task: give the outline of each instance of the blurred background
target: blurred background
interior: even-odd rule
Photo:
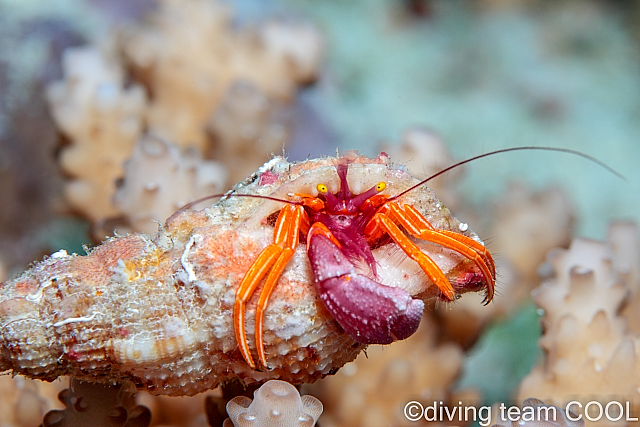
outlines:
[[[510,398],[519,380],[537,359],[538,315],[526,296],[537,283],[537,268],[550,246],[567,246],[572,236],[604,240],[610,220],[640,218],[640,1],[540,0],[322,0],[153,1],[149,0],[0,0],[0,280],[21,272],[31,262],[60,249],[80,253],[113,232],[154,232],[162,221],[184,203],[229,189],[274,155],[284,155],[295,162],[353,148],[373,158],[383,149],[421,178],[457,161],[494,150],[519,146],[547,146],[574,149],[599,159],[626,177],[626,181],[580,157],[554,152],[518,152],[482,159],[447,175],[433,186],[452,212],[466,222],[528,280],[521,298],[510,309],[497,307],[470,331],[429,333],[429,340],[452,341],[469,351],[486,323],[500,318],[504,322],[485,332],[485,337],[518,334],[528,342],[511,358],[524,360],[511,384],[468,397],[478,403]],[[511,260],[507,250],[528,245],[515,233],[510,243],[500,244],[500,237],[512,233],[495,226],[497,221],[507,222],[549,188],[561,188],[560,207],[545,211],[528,235],[533,240],[550,233],[560,239],[517,254],[522,261]],[[465,376],[459,386],[482,386]],[[508,284],[511,270],[505,269],[502,280]],[[455,323],[436,316],[440,325]],[[473,357],[463,362],[473,367]]]

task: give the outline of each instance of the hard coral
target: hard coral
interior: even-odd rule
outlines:
[[[627,224],[613,224],[608,243],[575,238],[569,250],[555,250],[548,255],[547,262],[552,266],[555,276],[541,285],[533,293],[535,302],[545,312],[542,320],[544,333],[539,343],[544,351],[544,362],[538,366],[522,381],[519,396],[538,395],[558,406],[572,400],[591,400],[595,397],[615,396],[628,401],[637,401],[640,378],[640,337],[628,331],[626,319],[619,313],[630,293],[630,280],[638,280],[633,274],[638,268],[632,267],[640,258],[637,236]],[[626,253],[620,250],[625,247],[635,249]]]
[[[256,164],[260,164],[265,159],[265,154],[275,153],[282,150],[291,133],[291,106],[278,100],[269,98],[262,93],[259,88],[247,81],[241,80],[229,86],[218,108],[209,123],[208,129],[213,140],[211,151],[214,158],[223,159],[230,170],[231,181],[236,182],[248,176],[254,169]]]
[[[538,267],[544,258],[544,254],[552,248],[569,246],[573,220],[573,210],[565,193],[556,187],[549,187],[535,192],[519,183],[511,183],[506,193],[492,203],[490,213],[486,215],[490,220],[488,235],[496,237],[490,243],[490,249],[501,255],[497,262],[501,278],[499,285],[500,298],[496,298],[492,304],[492,310],[483,310],[475,294],[458,302],[455,310],[438,310],[444,321],[449,335],[465,345],[472,344],[489,321],[511,313],[519,307],[528,297],[532,288],[538,283]],[[474,214],[467,212],[467,217]]]
[[[0,426],[5,427],[33,427],[39,425],[45,412],[60,405],[55,396],[63,389],[62,382],[58,381],[51,383],[47,383],[35,380],[19,377],[12,378],[8,376],[2,376],[0,379]]]
[[[333,426],[356,427],[411,426],[415,423],[406,419],[402,409],[410,400],[417,400],[424,403],[433,402],[451,402],[450,387],[459,375],[464,356],[460,347],[452,343],[436,344],[437,326],[428,314],[423,319],[419,329],[413,336],[406,340],[387,347],[378,346],[367,349],[366,356],[362,355],[335,375],[313,385],[308,388],[324,402],[327,412],[321,424]]]
[[[301,396],[293,385],[283,381],[275,380],[270,380],[263,385],[255,392],[253,402],[249,397],[239,396],[231,399],[226,407],[230,419],[225,420],[224,427],[313,427],[323,411],[323,404],[316,398],[309,395]]]
[[[111,198],[116,188],[116,180],[124,175],[123,162],[132,154],[134,143],[143,132],[143,116],[146,105],[146,97],[142,86],[134,84],[126,87],[123,65],[95,47],[68,48],[63,55],[64,80],[53,83],[47,88],[47,95],[56,124],[71,143],[62,150],[60,160],[63,170],[73,178],[67,185],[65,191],[69,205],[94,221],[117,214],[117,210],[111,205]]]
[[[104,385],[84,382],[73,380],[69,389],[63,390],[59,395],[60,401],[65,404],[66,409],[50,411],[46,414],[43,420],[42,427],[78,427],[82,426],[101,427],[148,427],[151,419],[151,412],[145,407],[135,405],[135,393],[120,385]]]
[[[253,30],[233,28],[230,8],[222,2],[206,0],[161,0],[159,10],[150,17],[146,25],[129,31],[122,43],[127,57],[138,75],[154,92],[148,115],[149,126],[157,133],[181,145],[194,144],[204,149],[207,141],[205,126],[231,86],[237,81],[248,81],[267,97],[284,101],[292,99],[298,85],[313,80],[318,70],[322,47],[319,33],[309,25],[288,22],[274,21],[259,26]]]
[[[147,219],[161,220],[170,214],[168,206],[190,201],[196,190],[185,190],[180,179],[166,180],[161,191],[174,197],[160,201],[157,190],[142,190],[145,199],[154,198],[154,207],[139,211],[138,191],[138,169],[129,167],[125,173],[122,163],[133,154],[135,143],[145,131],[184,148],[188,146],[197,153],[188,163],[194,163],[197,157],[213,157],[224,161],[235,181],[243,178],[261,164],[267,156],[282,149],[291,134],[290,117],[298,87],[314,80],[319,69],[322,47],[320,33],[310,25],[275,19],[252,27],[235,27],[229,6],[216,0],[161,0],[158,8],[143,25],[132,26],[114,38],[114,50],[123,52],[125,60],[91,47],[66,50],[63,71],[65,79],[49,86],[48,95],[55,122],[71,143],[62,149],[61,166],[73,179],[67,184],[67,198],[71,207],[91,219],[98,230],[111,233],[112,219],[126,216],[135,231],[149,231],[156,226]],[[116,205],[111,202],[120,178],[128,189],[119,191]],[[217,166],[215,181],[222,183],[225,173]],[[212,171],[211,163],[203,162],[194,169]],[[135,165],[142,158],[138,157],[130,162]],[[125,69],[133,74],[126,76]]]
[[[442,138],[433,130],[423,127],[410,127],[403,134],[399,144],[383,144],[378,147],[397,162],[405,165],[412,175],[424,179],[442,170],[453,163],[453,158]],[[463,167],[456,168],[444,175],[431,180],[428,184],[448,207],[455,208],[460,204],[459,198],[452,185],[463,172]]]
[[[157,232],[158,224],[153,222],[167,218],[179,208],[191,201],[214,194],[219,194],[224,190],[227,179],[227,169],[219,162],[202,160],[197,150],[181,150],[176,146],[160,138],[149,135],[138,140],[131,157],[125,164],[126,178],[116,192],[113,202],[117,209],[128,217],[129,224],[134,230],[149,233]]]

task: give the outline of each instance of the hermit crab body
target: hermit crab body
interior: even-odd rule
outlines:
[[[452,215],[423,184],[402,195],[419,182],[400,167],[393,166],[384,152],[375,159],[349,154],[339,159],[327,158],[291,163],[277,156],[212,207],[201,211],[181,211],[171,217],[155,236],[140,234],[111,238],[85,256],[56,253],[0,287],[0,371],[48,380],[64,375],[95,381],[128,380],[154,394],[192,395],[233,379],[248,383],[279,379],[295,383],[310,382],[332,373],[354,358],[369,343],[388,343],[411,335],[420,321],[424,300],[435,298],[451,300],[468,291],[485,291],[487,302],[492,298],[495,272],[492,259],[476,235]],[[253,352],[264,369],[256,370]],[[330,221],[346,224],[344,230]]]

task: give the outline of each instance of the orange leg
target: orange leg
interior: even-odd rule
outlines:
[[[433,226],[414,208],[408,205],[401,206],[396,203],[389,203],[383,207],[379,213],[390,218],[392,222],[400,224],[407,232],[415,237],[428,241],[433,242],[450,249],[454,250],[475,263],[482,273],[487,284],[487,294],[486,301],[487,303],[492,300],[494,292],[495,274],[495,265],[491,256],[484,246],[469,237],[447,230],[435,230]],[[373,227],[371,232],[379,234],[380,231]]]
[[[428,229],[450,237],[471,248],[480,255],[491,270],[492,276],[495,278],[496,271],[493,259],[485,246],[473,239],[461,234],[447,230],[437,230],[421,215],[417,209],[410,205],[405,205],[402,210],[399,205],[395,204],[395,208],[403,211],[408,222],[414,223],[418,232],[417,234],[411,234],[419,238],[418,234],[423,230]]]
[[[249,347],[245,329],[245,307],[266,273],[269,272],[259,299],[256,314],[256,344],[261,364],[266,367],[266,357],[264,352],[262,335],[263,327],[263,315],[270,297],[281,274],[294,252],[297,245],[301,227],[305,232],[309,227],[309,220],[302,206],[294,205],[285,205],[278,217],[274,231],[274,242],[265,248],[251,266],[242,280],[236,293],[236,300],[234,306],[234,326],[237,340],[241,354],[249,366],[256,368]]]
[[[419,264],[431,281],[433,281],[447,299],[451,301],[455,299],[455,292],[452,286],[442,271],[432,259],[422,252],[420,248],[412,242],[388,216],[383,213],[376,213],[370,222],[365,233],[371,232],[378,235],[381,231],[388,234],[408,256]]]

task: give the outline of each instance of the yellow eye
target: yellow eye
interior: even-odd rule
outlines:
[[[325,194],[328,192],[328,189],[326,185],[322,184],[318,184],[317,187],[317,189],[320,193]]]
[[[384,182],[379,182],[376,187],[376,191],[378,192],[382,192],[385,188],[386,190],[386,183]]]

